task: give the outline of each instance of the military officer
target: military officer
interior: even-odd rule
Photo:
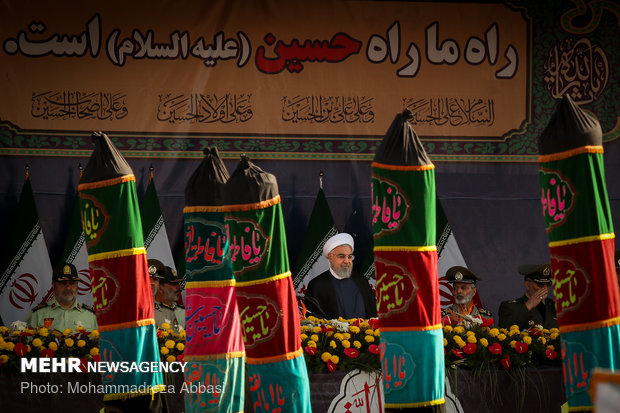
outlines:
[[[548,264],[526,264],[522,265],[518,268],[518,272],[524,276],[525,294],[521,297],[513,300],[501,302],[499,309],[499,327],[508,328],[512,325],[518,325],[520,329],[526,329],[536,326],[541,326],[548,329],[553,328],[558,328],[557,318],[555,306],[555,301],[548,297],[552,281],[551,266]]]
[[[77,301],[78,273],[74,265],[66,263],[53,269],[52,280],[54,294],[54,298],[34,308],[27,320],[28,325],[32,327],[43,327],[61,331],[68,329],[75,331],[77,327],[81,325],[85,330],[90,331],[97,329],[97,325],[96,316],[92,307],[90,307]]]
[[[482,308],[475,306],[473,302],[473,298],[476,292],[476,282],[481,279],[467,268],[460,266],[452,266],[446,273],[446,277],[448,281],[453,287],[454,304],[442,310],[442,323],[445,325],[460,325],[469,328],[477,324],[482,324],[486,321],[492,323],[492,313]]]
[[[161,279],[163,279],[166,273],[166,269],[164,265],[159,260],[155,259],[150,259],[147,261],[148,265],[148,269],[153,297],[154,301],[159,289],[159,284]]]
[[[164,276],[159,282],[159,292],[161,299],[160,301],[155,301],[155,318],[157,327],[161,327],[164,322],[168,322],[172,327],[185,329],[185,310],[184,306],[178,304],[178,300],[181,292],[181,286],[182,278],[178,276],[176,272],[173,268],[166,266]]]

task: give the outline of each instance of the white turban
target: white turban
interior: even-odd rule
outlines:
[[[347,233],[339,233],[327,240],[323,247],[323,254],[326,258],[330,252],[337,247],[343,245],[349,245],[354,250],[354,241],[351,235]]]

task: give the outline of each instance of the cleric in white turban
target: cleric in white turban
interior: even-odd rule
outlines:
[[[367,318],[376,317],[377,313],[375,295],[367,279],[352,271],[354,256],[354,241],[352,235],[345,233],[339,233],[326,241],[323,248],[323,255],[329,260],[330,269],[319,275],[309,282],[304,301],[308,310],[317,316],[328,319],[334,319],[340,316],[346,319],[357,318]]]

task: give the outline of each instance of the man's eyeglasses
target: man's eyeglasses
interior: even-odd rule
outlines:
[[[343,259],[348,258],[350,260],[354,260],[355,258],[356,257],[352,254],[346,255],[348,254],[331,254],[337,257],[338,259],[345,260]]]

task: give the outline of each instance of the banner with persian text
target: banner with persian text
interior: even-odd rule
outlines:
[[[232,1],[193,2],[189,0],[149,2],[55,2],[7,0],[0,4],[0,66],[5,70],[0,80],[0,132],[3,136],[0,155],[88,156],[91,148],[87,138],[93,130],[106,130],[126,157],[201,158],[204,147],[217,146],[225,158],[236,158],[241,152],[262,159],[323,159],[370,160],[391,116],[407,107],[415,114],[411,121],[433,160],[535,161],[535,139],[550,114],[552,102],[566,92],[600,118],[607,139],[618,137],[618,81],[610,74],[619,29],[605,22],[620,14],[614,2],[598,1],[597,13],[589,13],[567,1],[552,7],[525,0],[510,2],[450,2],[320,1],[309,3],[298,0],[272,3]]]

